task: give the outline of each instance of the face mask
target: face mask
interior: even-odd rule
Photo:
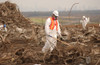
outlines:
[[[53,20],[55,20],[55,17],[52,17]]]
[[[57,20],[57,17],[52,17],[53,20]]]
[[[58,19],[56,15],[55,18],[56,21]]]

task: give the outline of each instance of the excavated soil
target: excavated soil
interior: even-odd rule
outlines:
[[[32,65],[36,64],[45,65],[100,65],[100,26],[99,28],[98,24],[88,24],[85,30],[83,29],[82,29],[81,25],[71,25],[61,26],[62,35],[64,39],[60,39],[59,37],[57,38],[64,42],[58,41],[57,43],[57,47],[54,49],[52,53],[48,53],[44,58],[44,54],[41,51],[41,50],[45,43],[45,37],[44,26],[37,25],[33,24],[31,24],[31,21],[23,16],[18,9],[16,4],[6,1],[5,3],[0,3],[0,23],[5,22],[5,23],[7,26],[8,31],[6,32],[1,30],[0,33],[0,65]],[[70,44],[72,46],[68,46],[65,44],[63,42]]]

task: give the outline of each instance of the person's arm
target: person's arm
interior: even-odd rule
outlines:
[[[58,21],[58,34],[61,38],[61,31],[60,26]]]
[[[51,23],[50,18],[48,18],[45,23],[45,31],[46,35],[49,35],[50,29],[50,21]]]
[[[58,34],[60,37],[60,39],[64,41],[65,40],[61,34],[61,31],[60,26],[58,21]]]

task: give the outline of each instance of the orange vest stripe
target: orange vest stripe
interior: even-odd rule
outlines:
[[[52,17],[50,17],[51,20],[50,29],[53,30],[55,26],[54,19],[53,21]],[[58,23],[56,19],[56,29],[58,32]]]

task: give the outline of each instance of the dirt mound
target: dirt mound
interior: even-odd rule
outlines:
[[[26,24],[30,24],[30,21],[21,14],[17,5],[13,3],[11,3],[8,1],[4,2],[6,3],[0,3],[0,21],[1,23],[4,22],[9,26],[9,25],[13,25],[14,26],[15,25],[19,27],[25,27],[26,28],[31,26]]]
[[[32,43],[30,42],[32,41],[36,42],[37,40],[36,36],[35,38],[34,35],[35,37],[35,32],[34,30],[36,25],[32,25],[30,20],[29,19],[24,17],[19,10],[17,5],[8,1],[7,1],[3,3],[0,3],[0,24],[4,24],[2,23],[6,24],[7,27],[7,31],[4,31],[0,30],[0,52],[1,50],[0,54],[1,54],[0,64],[2,63],[6,64],[10,61],[12,62],[13,59],[14,61],[16,57],[17,59],[17,54],[16,56],[15,51],[20,49],[20,46],[22,49],[23,45],[23,44],[27,46],[28,43]],[[19,47],[16,47],[17,46]]]

